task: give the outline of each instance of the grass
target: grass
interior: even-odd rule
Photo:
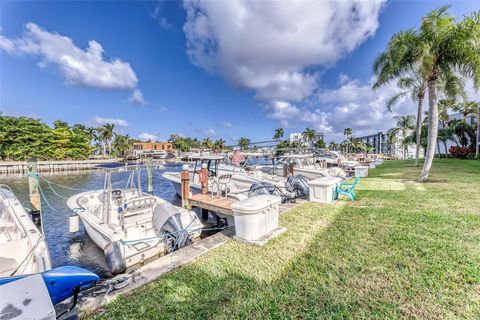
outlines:
[[[429,183],[416,183],[420,169],[413,167],[411,161],[390,161],[371,171],[369,177],[361,180],[358,189],[358,201],[354,203],[342,201],[330,206],[306,203],[283,215],[280,223],[289,230],[263,247],[254,247],[233,241],[206,254],[194,262],[110,303],[102,314],[90,315],[96,319],[206,319],[254,318],[259,319],[298,318],[312,319],[331,318],[379,319],[394,318],[443,319],[451,318],[478,319],[480,315],[480,161],[446,159],[434,162]]]

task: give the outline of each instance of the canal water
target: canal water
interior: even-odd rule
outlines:
[[[103,189],[104,179],[104,171],[76,171],[74,172],[50,173],[42,173],[41,175],[51,182],[51,188],[45,180],[40,179],[41,188],[50,206],[42,198],[42,215],[44,230],[50,252],[53,267],[65,265],[73,265],[82,267],[98,274],[102,277],[110,277],[103,252],[93,243],[85,232],[82,223],[80,223],[80,232],[70,233],[68,229],[69,223],[69,217],[72,213],[66,204],[67,199],[71,196],[81,192],[90,190]],[[165,165],[163,169],[157,169],[153,171],[153,194],[171,202],[178,203],[178,198],[169,181],[163,178],[161,174],[166,171],[181,171],[181,165]],[[30,209],[28,181],[26,176],[0,176],[0,183],[10,186],[27,211]],[[112,176],[112,187],[124,188],[128,178],[128,173],[117,173]],[[147,191],[147,183],[146,172],[142,170],[142,189]],[[63,188],[58,185],[67,187],[72,189]]]

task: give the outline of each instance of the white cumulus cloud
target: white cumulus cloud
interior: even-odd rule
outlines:
[[[90,121],[92,122],[96,125],[113,124],[120,127],[126,127],[128,126],[128,122],[126,120],[117,118],[108,118],[97,116],[96,116]]]
[[[137,77],[130,64],[117,58],[107,59],[103,56],[104,50],[101,44],[94,40],[89,41],[88,46],[84,49],[77,46],[71,38],[59,34],[55,32],[50,32],[33,23],[27,23],[25,32],[21,37],[14,39],[10,39],[0,34],[0,48],[10,54],[35,56],[40,59],[39,66],[43,67],[54,66],[60,71],[66,82],[71,85],[92,87],[106,89],[132,89],[136,87],[138,82]]]
[[[132,93],[131,97],[129,98],[129,102],[136,104],[144,105],[148,102],[146,102],[140,89],[136,88]]]
[[[417,105],[407,97],[394,106],[392,112],[388,111],[386,107],[388,99],[401,91],[393,83],[375,90],[371,89],[375,79],[372,78],[365,82],[355,79],[351,79],[343,73],[339,78],[339,87],[332,89],[322,89],[313,97],[308,106],[297,106],[287,102],[275,102],[266,106],[267,116],[278,120],[282,124],[294,125],[301,129],[307,127],[324,132],[328,141],[334,140],[338,141],[343,139],[343,130],[348,127],[352,128],[354,136],[359,136],[372,134],[382,130],[387,130],[395,126],[394,116],[399,115],[416,114]],[[427,109],[426,101],[423,108]]]
[[[156,135],[152,134],[144,132],[145,133],[141,133],[138,137],[143,140],[149,140],[154,141],[159,137]]]
[[[220,1],[196,0],[183,2],[187,12],[187,20],[184,26],[187,42],[187,52],[192,62],[210,72],[218,74],[227,80],[232,86],[254,90],[258,99],[269,101],[279,101],[298,102],[310,96],[318,86],[318,72],[311,67],[324,67],[332,65],[342,57],[351,52],[375,32],[378,26],[378,16],[384,2],[383,0],[364,1],[360,0],[346,1],[245,1],[238,0]]]

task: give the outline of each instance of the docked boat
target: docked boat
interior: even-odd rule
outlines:
[[[77,302],[78,294],[82,291],[90,288],[98,282],[99,278],[97,275],[87,270],[73,266],[63,266],[45,272],[19,276],[0,278],[0,319],[7,319],[11,320],[18,319],[57,319],[69,313],[75,306]],[[73,297],[72,305],[61,313],[57,314],[54,306],[71,297]]]
[[[339,168],[334,167],[326,168],[322,168],[316,161],[313,154],[292,154],[290,155],[285,155],[279,156],[273,165],[267,166],[262,166],[262,170],[267,173],[271,174],[284,175],[283,171],[289,166],[293,163],[294,169],[294,174],[302,175],[310,179],[314,179],[322,177],[328,177],[332,176],[336,177],[345,178],[347,174]]]
[[[314,156],[316,160],[324,160],[330,166],[339,166],[352,168],[361,164],[357,161],[348,159],[340,153],[335,151],[322,149],[318,149],[314,155]]]
[[[226,161],[225,157],[216,155],[214,156],[199,156],[193,159],[196,162],[188,167],[189,175],[189,183],[191,194],[197,194],[201,192],[202,166],[207,167],[208,177],[208,192],[216,195],[227,193],[228,197],[241,200],[254,196],[262,194],[272,194],[282,197],[285,202],[297,197],[303,197],[308,195],[308,189],[307,178],[302,176],[291,176],[286,178],[273,174],[263,172],[261,166],[257,166],[249,169],[234,165]],[[165,179],[169,180],[176,191],[177,195],[181,195],[181,172],[165,172],[161,174]]]
[[[200,193],[201,189],[201,171],[202,165],[206,165],[208,171],[209,187],[209,192],[217,193],[220,186],[218,183],[219,179],[227,179],[223,182],[228,186],[228,196],[234,198],[241,200],[248,198],[248,194],[251,189],[252,185],[264,182],[268,182],[277,187],[284,187],[286,179],[276,176],[265,174],[260,170],[252,171],[246,171],[244,168],[230,164],[225,161],[225,157],[216,155],[207,155],[205,156],[197,156],[190,159],[195,162],[189,167],[190,179],[189,184],[193,194]],[[176,191],[177,195],[181,195],[181,172],[165,172],[161,174],[165,179],[169,180]]]
[[[0,277],[5,277],[18,276],[46,271],[51,269],[51,262],[49,252],[44,235],[34,223],[11,189],[5,185],[0,185]]]
[[[141,184],[141,171],[139,166],[125,166],[117,168],[105,169],[105,176],[104,189],[89,191],[77,194],[68,199],[67,205],[81,220],[89,237],[104,251],[111,273],[116,274],[122,272],[127,268],[149,259],[169,253],[190,243],[200,236],[203,225],[197,217],[195,212],[175,206],[159,197],[143,192]],[[128,172],[127,186],[123,188],[113,188],[112,175],[123,173]]]

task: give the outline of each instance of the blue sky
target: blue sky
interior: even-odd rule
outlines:
[[[375,92],[371,90],[372,62],[396,31],[419,25],[421,16],[447,2],[437,1],[387,1],[375,0],[367,3],[347,2],[273,2],[140,2],[0,1],[0,111],[5,114],[35,116],[49,123],[57,119],[92,125],[115,121],[119,130],[134,137],[165,139],[174,133],[197,137],[225,138],[229,144],[244,135],[255,141],[270,139],[276,127],[284,127],[287,133],[302,131],[306,126],[326,133],[327,141],[340,139],[344,127],[352,127],[356,135],[371,133],[386,129],[393,125],[392,115],[413,113],[414,105],[409,101],[402,101],[391,114],[385,111],[385,100],[398,90],[392,85]],[[480,8],[478,2],[453,1],[451,11],[457,18]]]

